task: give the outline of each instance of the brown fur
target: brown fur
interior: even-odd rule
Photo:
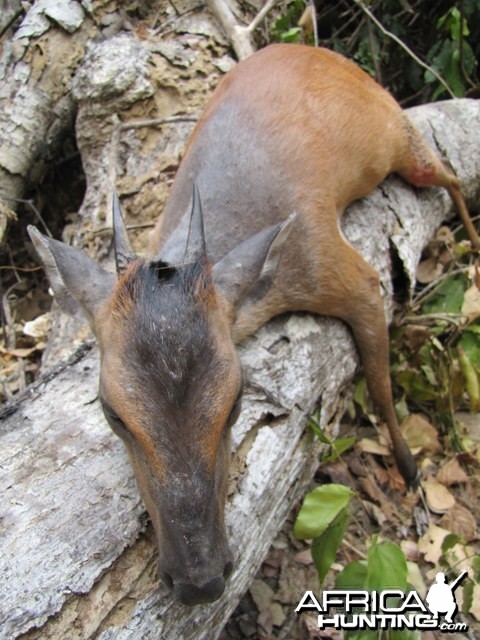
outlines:
[[[408,483],[416,480],[416,465],[402,438],[393,406],[389,373],[389,344],[378,274],[343,237],[337,220],[347,205],[371,192],[393,170],[415,185],[438,185],[449,189],[474,244],[479,243],[455,177],[424,143],[395,100],[359,68],[335,52],[292,45],[277,45],[266,48],[238,65],[220,84],[191,137],[162,219],[153,233],[148,260],[132,262],[116,284],[111,301],[93,318],[102,354],[101,395],[126,426],[120,434],[127,445],[134,469],[158,536],[161,573],[187,603],[201,602],[218,596],[230,562],[223,517],[229,456],[229,419],[241,387],[241,367],[234,345],[274,316],[285,311],[303,310],[341,318],[350,325],[359,349],[370,394],[388,425],[398,466]],[[183,265],[193,180],[202,194],[207,252],[215,266],[241,242],[298,212],[270,287],[253,288],[234,308],[228,290],[219,291],[214,285],[211,264],[205,257],[191,265]]]
[[[150,252],[161,255],[183,214],[192,179],[196,180],[201,188],[206,218],[206,236],[209,250],[216,260],[242,239],[296,211],[298,220],[290,235],[272,287],[262,300],[246,300],[238,311],[233,331],[235,341],[240,341],[275,315],[290,310],[305,310],[341,318],[351,325],[360,351],[370,391],[387,422],[405,475],[411,479],[415,474],[415,466],[402,441],[392,404],[388,360],[388,337],[377,273],[349,244],[339,230],[338,217],[351,202],[368,194],[390,173],[396,171],[415,185],[439,185],[447,188],[455,201],[474,243],[478,242],[455,177],[427,146],[392,96],[355,65],[338,54],[324,49],[287,45],[273,45],[262,50],[236,67],[218,87],[191,137],[165,212],[152,237]],[[218,231],[235,224],[235,235]],[[229,172],[229,158],[237,174]],[[221,170],[225,175],[223,182],[217,178]],[[232,211],[223,206],[229,201]]]

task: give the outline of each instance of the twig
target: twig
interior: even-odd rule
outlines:
[[[42,266],[28,268],[24,267],[20,267],[13,265],[2,265],[1,267],[0,265],[0,270],[11,270],[23,272],[33,272],[41,270],[44,270],[44,267]]]
[[[277,0],[268,0],[256,16],[250,23],[246,28],[251,34],[260,24],[264,20],[266,16],[273,7],[276,4]]]
[[[8,350],[14,350],[16,345],[14,324],[12,318],[11,311],[8,299],[9,289],[6,293],[2,295],[1,303],[2,305],[2,311],[4,331],[5,342]]]
[[[393,40],[409,55],[416,61],[418,65],[431,73],[442,85],[449,94],[451,98],[456,98],[455,94],[445,80],[440,76],[436,70],[422,61],[403,41],[394,34],[385,28],[382,24],[364,4],[362,0],[353,0],[361,9],[374,23],[383,34]]]
[[[123,130],[147,127],[160,126],[164,124],[168,124],[180,122],[192,122],[194,123],[198,121],[198,117],[191,115],[180,115],[176,116],[154,119],[149,119],[134,121],[119,122],[119,130]]]
[[[342,546],[345,546],[354,552],[357,556],[363,560],[366,560],[367,558],[366,554],[364,553],[345,538],[342,541]]]
[[[310,6],[312,22],[314,41],[315,47],[319,47],[318,27],[317,20],[317,14],[314,0],[310,0],[309,6]]]
[[[429,324],[432,322],[439,322],[439,321],[459,327],[466,323],[467,317],[461,314],[449,313],[433,313],[431,314],[424,314],[420,316],[406,316],[401,319],[400,323],[401,325],[410,324]]]
[[[348,13],[346,12],[340,15],[340,25],[336,31],[332,35],[332,39],[337,38],[346,30],[348,29],[352,22],[357,20],[361,12],[349,9]],[[347,19],[342,19],[347,16]]]
[[[43,227],[47,235],[51,238],[53,238],[52,234],[49,229],[45,221],[39,211],[34,205],[32,200],[27,199],[15,198],[6,196],[2,196],[2,199],[13,202],[16,202],[28,205],[32,210]]]
[[[183,13],[179,13],[177,9],[175,15],[165,20],[157,29],[156,25],[160,11],[160,9],[155,18],[152,28],[154,30],[153,35],[156,36],[175,30],[170,27],[175,24],[179,17],[183,17],[189,15],[193,13],[198,12],[199,8],[203,8],[201,4],[198,5],[184,11]]]
[[[368,37],[369,47],[371,52],[372,60],[375,71],[375,78],[381,85],[382,81],[382,77],[381,70],[378,58],[378,51],[377,44],[375,40],[371,22],[369,21],[367,24]]]
[[[219,21],[230,40],[238,59],[241,60],[246,58],[253,54],[255,50],[251,41],[250,37],[253,32],[265,18],[268,13],[275,5],[278,0],[268,0],[252,21],[246,27],[239,25],[233,12],[225,0],[207,0],[206,4]]]
[[[18,356],[17,361],[18,369],[17,378],[19,387],[18,390],[20,393],[25,391],[27,386],[25,370],[25,365],[24,358]]]
[[[117,172],[117,165],[118,151],[120,139],[121,121],[116,113],[112,115],[113,127],[109,153],[109,160],[106,202],[106,218],[107,226],[112,227],[113,194],[115,189]]]
[[[420,304],[420,300],[423,303],[432,295],[444,280],[452,276],[461,275],[459,274],[467,273],[471,266],[466,266],[461,268],[456,269],[452,269],[437,278],[423,289],[415,296],[413,298],[411,306],[412,308],[416,308]]]

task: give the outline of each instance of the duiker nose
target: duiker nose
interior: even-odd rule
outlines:
[[[229,560],[225,565],[223,575],[214,577],[200,586],[191,582],[183,581],[175,581],[167,572],[160,572],[160,577],[169,589],[172,590],[177,600],[185,604],[190,606],[212,602],[218,599],[224,593],[226,580],[232,572],[233,568],[233,563]]]
[[[180,583],[174,584],[173,591],[177,600],[186,605],[190,606],[212,602],[218,599],[223,593],[225,589],[225,580],[223,576],[217,576],[201,586],[187,583]]]

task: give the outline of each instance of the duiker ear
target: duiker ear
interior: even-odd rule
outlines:
[[[184,262],[188,263],[192,263],[197,261],[201,258],[206,255],[205,237],[204,230],[203,213],[199,189],[197,183],[194,181],[193,188],[192,209],[190,219],[188,236],[185,251]]]
[[[117,274],[120,275],[124,272],[130,262],[136,259],[135,254],[132,249],[129,241],[124,219],[122,214],[119,200],[115,190],[113,196],[113,209],[112,213],[113,227],[113,239]]]
[[[42,234],[33,226],[29,226],[27,229],[36,250],[44,264],[50,283],[56,298],[62,309],[68,313],[75,314],[81,309],[85,312],[92,326],[99,308],[106,302],[111,293],[116,279],[114,275],[105,271],[83,252],[56,240],[47,237]]]
[[[278,266],[282,251],[297,215],[293,212],[284,222],[274,225],[263,230],[238,245],[213,267],[213,278],[216,286],[222,294],[235,309],[239,305],[250,289],[260,287],[265,292],[270,286]]]

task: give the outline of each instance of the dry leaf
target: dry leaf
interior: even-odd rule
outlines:
[[[313,563],[313,560],[311,555],[311,551],[309,548],[298,553],[293,557],[293,561],[304,565],[309,565]]]
[[[428,258],[420,263],[417,268],[416,277],[417,281],[423,284],[428,284],[432,282],[438,278],[443,272],[443,266],[438,262],[437,258],[431,257],[433,258]]]
[[[40,338],[45,337],[49,333],[51,326],[51,314],[52,313],[48,312],[39,316],[33,320],[25,323],[23,329],[23,333],[28,336],[36,338]]]
[[[448,249],[445,249],[441,250],[439,255],[438,258],[439,263],[443,265],[444,267],[452,262],[452,254]]]
[[[356,448],[360,451],[364,453],[369,453],[384,456],[391,455],[391,453],[387,447],[387,446],[380,444],[378,440],[367,438],[363,438],[356,444]]]
[[[402,421],[401,430],[411,450],[421,450],[426,453],[431,454],[439,453],[442,449],[438,439],[438,430],[420,414],[411,414]]]
[[[38,349],[35,345],[34,347],[28,348],[20,348],[9,350],[7,353],[8,355],[19,358],[27,358]]]
[[[433,477],[430,477],[420,483],[424,491],[428,507],[433,512],[439,514],[443,514],[455,505],[455,498],[446,487]]]
[[[420,462],[419,467],[422,477],[426,477],[436,473],[437,469],[437,466],[430,457],[424,457]]]
[[[419,538],[418,545],[419,552],[423,554],[426,561],[431,563],[437,565],[442,554],[442,544],[445,537],[451,532],[434,524],[430,523],[429,527],[425,534]]]
[[[476,536],[476,520],[470,511],[462,505],[456,503],[447,513],[443,515],[439,523],[443,527],[467,541],[473,540]]]
[[[435,235],[436,240],[445,244],[452,246],[455,244],[455,237],[450,227],[446,226],[447,225],[442,225],[437,231]]]
[[[480,417],[479,415],[461,412],[457,412],[454,417],[461,423],[462,427],[462,435],[463,435],[480,444]]]
[[[389,475],[387,469],[381,465],[376,462],[373,458],[370,458],[369,465],[373,470],[374,475],[376,481],[379,486],[382,486],[388,483],[389,479]]]
[[[362,502],[366,512],[372,520],[374,522],[381,526],[384,524],[387,518],[383,511],[376,505],[372,502],[364,500]]]
[[[400,546],[407,560],[412,562],[417,563],[419,559],[419,553],[418,544],[413,540],[405,539],[401,541]]]
[[[427,340],[431,337],[431,332],[429,328],[422,325],[409,324],[405,328],[404,333],[408,346],[411,351],[417,351],[420,347],[424,345]]]
[[[250,587],[250,593],[254,602],[258,610],[262,611],[268,608],[271,604],[273,600],[274,594],[273,590],[267,583],[262,580],[257,579],[253,581]]]
[[[393,465],[387,468],[388,476],[388,482],[390,489],[394,491],[394,492],[403,493],[406,489],[405,481],[401,475],[396,465]]]
[[[418,592],[420,595],[424,595],[426,592],[426,588],[424,580],[419,566],[417,562],[413,562],[407,561],[408,579],[408,583],[413,586],[414,590]]]
[[[393,516],[392,505],[387,499],[383,492],[379,488],[371,478],[367,477],[362,477],[364,478],[359,478],[359,482],[363,490],[371,499],[380,504],[380,507],[383,512],[388,520],[393,520]]]
[[[478,621],[480,621],[480,584],[475,584],[473,588],[472,601],[472,605],[469,611],[475,618]]]
[[[438,481],[447,486],[469,482],[469,478],[461,466],[457,458],[455,457],[450,460],[440,468],[437,477]]]
[[[270,608],[267,608],[260,612],[257,619],[257,623],[260,627],[259,631],[263,632],[261,635],[265,634],[268,638],[272,635],[273,627],[272,614]]]
[[[274,626],[281,627],[286,620],[286,616],[284,612],[283,607],[278,603],[274,602],[270,607],[271,617],[272,623]]]
[[[480,289],[480,259],[477,259],[474,266],[473,267],[473,273],[471,277],[472,277],[473,283],[478,287],[476,288]]]
[[[472,322],[480,317],[480,291],[474,283],[464,294],[464,299],[461,311],[463,315],[467,317],[470,322]]]

